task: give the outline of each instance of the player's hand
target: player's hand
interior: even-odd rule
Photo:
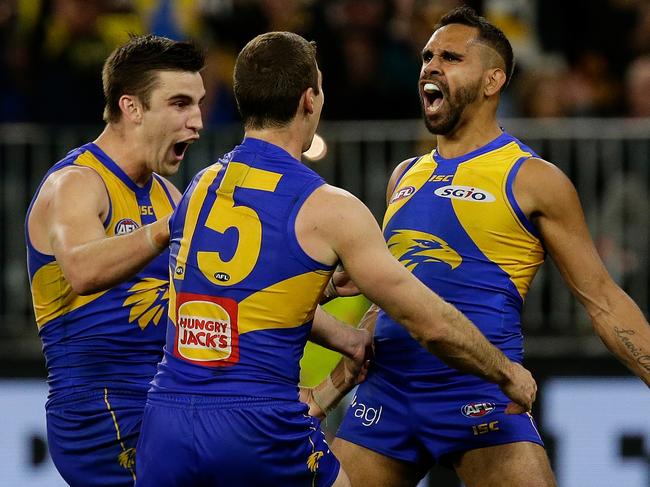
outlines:
[[[338,297],[348,297],[355,296],[360,294],[360,290],[352,280],[349,275],[341,265],[339,265],[334,273],[331,278],[331,282],[332,282],[335,288]]]
[[[373,338],[369,331],[364,329],[356,329],[354,335],[355,342],[352,347],[352,354],[343,358],[343,385],[346,389],[351,388],[365,380],[371,360],[374,354],[373,343]]]
[[[352,280],[348,274],[340,264],[331,277],[325,289],[319,304],[324,304],[335,298],[342,297],[350,297],[360,294],[360,290]]]
[[[365,380],[373,353],[372,336],[368,330],[355,328],[352,337],[353,342],[350,347],[351,352],[341,360],[324,380],[314,388],[300,388],[299,399],[309,405],[309,414],[322,419],[329,412],[334,409],[343,397],[357,384]]]
[[[508,381],[500,386],[502,390],[512,401],[508,405],[506,409],[506,414],[519,414],[531,411],[534,402],[536,398],[537,384],[529,371],[519,364],[512,362]]]

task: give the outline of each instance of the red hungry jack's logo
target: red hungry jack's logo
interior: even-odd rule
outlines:
[[[176,335],[174,343],[174,356],[199,365],[210,366],[231,366],[238,362],[239,357],[237,317],[238,313],[237,301],[227,298],[187,293],[179,293],[177,297],[176,330]]]

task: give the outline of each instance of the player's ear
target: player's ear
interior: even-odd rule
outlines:
[[[127,119],[134,123],[138,123],[142,120],[143,108],[142,104],[137,96],[129,95],[124,94],[120,98],[118,104],[123,115]]]
[[[302,100],[305,112],[310,114],[314,113],[314,102],[316,95],[313,88],[309,86],[303,93]]]
[[[505,72],[500,68],[491,68],[493,69],[486,70],[485,77],[486,75],[484,93],[487,96],[491,96],[499,92],[504,85],[506,80]]]

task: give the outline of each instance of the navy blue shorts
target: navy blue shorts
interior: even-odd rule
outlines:
[[[413,385],[397,376],[388,379],[384,374],[373,372],[358,388],[336,436],[389,457],[417,464],[427,468],[436,463],[448,463],[450,454],[507,443],[527,441],[543,445],[532,416],[528,414],[510,415],[504,413],[509,400],[496,385],[468,375],[465,381],[430,387],[421,384]]]
[[[133,486],[135,481],[135,451],[147,394],[105,390],[100,392],[79,393],[49,404],[46,409],[48,446],[55,466],[65,481],[72,486]]]
[[[327,445],[319,420],[307,415],[307,406],[297,401],[264,400],[245,398],[220,398],[188,395],[150,394],[145,410],[141,436],[137,447],[138,487],[235,486],[288,486],[323,487],[332,485],[338,475],[340,464]]]

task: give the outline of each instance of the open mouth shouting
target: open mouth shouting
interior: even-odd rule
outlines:
[[[186,152],[190,144],[192,144],[197,138],[192,138],[174,143],[172,147],[175,158],[179,161],[183,159]]]
[[[437,113],[442,105],[445,97],[444,93],[438,84],[431,82],[426,82],[422,84],[421,93],[425,114],[429,115]]]

